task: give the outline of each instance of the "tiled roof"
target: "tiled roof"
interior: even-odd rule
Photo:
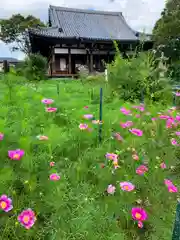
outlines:
[[[0,57],[0,62],[2,62],[6,60],[6,61],[14,63],[19,62],[19,60],[14,58],[8,57]]]
[[[107,12],[90,10],[76,9],[67,8],[51,6],[49,8],[49,19],[52,27],[45,28],[31,29],[29,31],[30,33],[49,37],[64,38],[81,38],[85,39],[108,40],[125,40],[135,41],[139,39],[136,37],[133,30],[129,27],[124,18],[121,12]]]

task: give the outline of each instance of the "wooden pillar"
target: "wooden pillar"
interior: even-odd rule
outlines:
[[[71,74],[72,72],[72,68],[71,55],[71,50],[72,49],[68,48],[68,73]]]
[[[4,60],[3,63],[3,67],[4,73],[8,73],[9,71],[9,64],[7,60]]]
[[[53,46],[52,53],[52,73],[55,73],[56,71],[56,66],[55,63],[56,65],[55,60],[55,51]]]
[[[90,62],[89,66],[90,64],[89,69],[90,73],[94,72],[93,71],[93,53],[91,48],[90,53]]]
[[[89,69],[89,53],[87,49],[86,54],[86,64],[88,67]]]

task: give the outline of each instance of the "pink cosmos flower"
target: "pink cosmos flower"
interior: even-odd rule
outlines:
[[[159,118],[162,119],[168,119],[171,118],[167,115],[160,115]]]
[[[120,123],[120,126],[123,128],[128,128],[132,126],[133,124],[133,122],[132,121],[128,121],[124,123]]]
[[[113,153],[108,153],[104,156],[109,160],[117,160],[118,159],[118,155]]]
[[[153,118],[150,120],[155,121],[157,120],[157,118]]]
[[[112,185],[108,185],[108,186],[107,190],[108,194],[114,194],[116,189],[116,187]]]
[[[180,136],[180,131],[176,132],[176,135],[179,136]]]
[[[41,102],[47,105],[54,103],[54,100],[50,99],[42,99],[42,101]]]
[[[90,108],[88,106],[84,106],[85,110],[86,109]]]
[[[46,107],[46,112],[56,112],[57,110],[57,108],[52,107],[48,107],[47,109]]]
[[[146,220],[148,217],[147,213],[146,212],[143,208],[132,208],[131,212],[132,216],[133,219],[137,221],[141,221],[141,222]]]
[[[172,138],[174,139],[171,139],[171,144],[174,145],[179,145],[176,140],[177,139]]]
[[[50,180],[55,181],[56,181],[60,180],[60,176],[56,173],[52,173],[50,176]]]
[[[160,165],[160,166],[162,169],[166,169],[166,165],[163,161]]]
[[[138,161],[139,160],[139,156],[137,154],[133,154],[132,157],[134,160]]]
[[[4,137],[4,134],[0,132],[0,141],[2,141]]]
[[[141,165],[136,169],[136,173],[139,175],[144,175],[144,172],[145,174],[148,170],[148,169],[145,165]]]
[[[122,182],[121,181],[120,186],[123,191],[128,191],[129,192],[134,190],[135,188],[135,187],[132,183],[128,182]]]
[[[125,108],[121,108],[120,111],[125,115],[130,115],[131,113],[131,111]]]
[[[173,185],[172,181],[171,181],[168,179],[164,179],[164,182],[166,186],[168,186]]]
[[[5,195],[1,195],[0,200],[0,209],[1,209],[6,212],[10,212],[8,211],[12,210],[13,206],[12,205],[12,200]]]
[[[55,166],[55,162],[50,162],[50,166],[52,167]]]
[[[176,96],[180,96],[180,92],[176,92]]]
[[[129,130],[131,133],[137,136],[142,136],[143,135],[143,131],[139,129],[137,129],[133,128]]]
[[[140,118],[140,114],[136,114],[135,116],[136,118]]]
[[[121,133],[113,133],[113,137],[119,141],[123,141],[123,139],[120,134]]]
[[[79,127],[81,130],[85,130],[88,129],[88,125],[86,124],[81,123],[79,126]]]
[[[38,137],[37,135],[38,140],[48,140],[49,138],[48,137],[43,135],[39,135]]]
[[[85,119],[89,119],[88,120],[93,118],[93,115],[91,114],[86,114],[82,117]]]
[[[10,159],[15,160],[19,160],[23,157],[25,153],[24,150],[18,149],[16,150],[12,150],[8,151],[8,155]]]
[[[145,104],[140,104],[140,106],[133,106],[133,108],[138,109],[142,112],[145,110],[144,105]]]
[[[18,220],[21,224],[23,226],[27,229],[30,229],[34,224],[36,220],[36,217],[34,212],[30,208],[28,209],[27,209],[21,212],[18,217]]]
[[[177,187],[172,184],[173,185],[168,185],[167,188],[168,186],[168,191],[172,193],[173,192],[178,192],[178,191]]]
[[[143,222],[139,221],[138,222],[138,226],[139,228],[143,228]]]
[[[176,118],[177,121],[180,121],[180,115],[177,115]]]

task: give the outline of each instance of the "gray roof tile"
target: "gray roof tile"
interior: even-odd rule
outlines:
[[[135,41],[139,39],[136,37],[134,31],[129,27],[124,18],[121,12],[107,12],[90,10],[76,9],[67,8],[51,6],[49,8],[49,17],[52,27],[44,28],[30,29],[29,32],[37,35],[41,35],[49,37],[66,38],[82,38],[86,39],[107,40],[126,40]],[[62,32],[59,31],[60,27],[62,30]]]

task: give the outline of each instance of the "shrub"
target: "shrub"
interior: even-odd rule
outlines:
[[[171,95],[170,87],[168,78],[164,76],[160,76],[161,69],[155,67],[155,62],[153,53],[150,52],[146,53],[140,53],[137,58],[135,56],[130,59],[125,59],[121,58],[120,54],[117,52],[115,59],[113,63],[107,65],[108,73],[108,82],[112,89],[117,92],[120,98],[126,101],[142,100],[142,98],[146,98],[153,101],[159,101],[161,98],[162,102],[164,98],[162,98],[166,92]]]
[[[32,54],[27,58],[25,60],[25,77],[30,80],[35,80],[37,81],[45,79],[45,78],[47,71],[48,66],[46,58],[39,54]]]

